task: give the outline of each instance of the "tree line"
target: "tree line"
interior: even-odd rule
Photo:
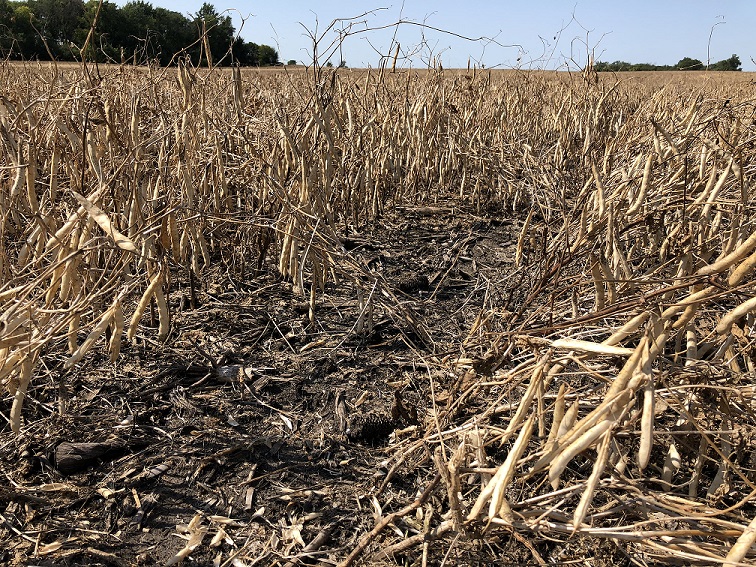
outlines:
[[[623,61],[616,61],[612,63],[602,62],[596,62],[594,65],[594,70],[599,72],[604,71],[659,71],[696,70],[729,71],[742,71],[741,62],[740,58],[734,53],[730,58],[722,60],[710,65],[706,66],[702,61],[688,57],[683,58],[675,65],[657,65],[646,63],[633,64]]]
[[[245,66],[270,66],[279,64],[279,55],[273,47],[245,41],[238,37],[230,16],[218,12],[212,4],[204,3],[197,13],[187,17],[178,12],[155,6],[145,0],[133,0],[120,7],[109,1],[102,2],[92,36],[87,40],[99,6],[99,0],[34,0],[22,1],[0,0],[0,57],[6,59],[75,61],[84,58],[91,60],[143,64],[158,61],[162,66],[176,63],[176,56],[188,56],[196,66],[209,63],[222,65],[239,64]]]

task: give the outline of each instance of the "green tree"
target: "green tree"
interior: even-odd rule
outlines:
[[[235,32],[230,16],[224,16],[220,15],[212,4],[204,3],[195,16],[195,23],[197,27],[198,37],[202,37],[203,32],[207,34],[207,37],[213,64],[218,64],[222,62],[226,64],[230,64],[230,59],[223,59],[233,47]],[[205,61],[198,61],[199,64],[207,62]]]
[[[89,58],[99,61],[120,61],[121,55],[121,49],[125,36],[119,8],[116,4],[105,0],[102,4],[90,42],[84,55]],[[87,38],[98,11],[98,0],[89,0],[84,6],[83,14],[79,20],[79,26],[73,33],[73,45],[71,51],[71,58],[77,58],[81,55],[80,50],[84,48]]]
[[[123,34],[122,45],[125,55],[128,59],[139,63],[158,59],[163,66],[170,63],[174,55],[191,45],[196,38],[193,24],[185,17],[179,13],[162,8],[156,8],[150,3],[143,0],[132,0],[121,8]]]
[[[161,48],[160,59],[162,65],[166,65],[170,63],[174,55],[178,54],[189,47],[196,40],[196,34],[194,26],[191,21],[178,12],[168,10],[164,8],[159,7],[155,9],[155,21],[156,31]]]
[[[232,45],[232,57],[234,62],[244,66],[274,66],[279,64],[279,57],[277,51],[272,47],[265,45],[259,45],[253,42],[245,42],[238,38]]]
[[[134,0],[125,4],[120,10],[122,21],[123,34],[121,45],[126,59],[136,62],[156,57],[160,52],[160,43],[156,35],[155,10],[151,3],[140,0]]]
[[[7,21],[7,42],[9,46],[8,56],[15,59],[49,59],[47,52],[36,28],[38,23],[31,9],[25,3],[9,3],[10,15]]]
[[[10,56],[13,50],[14,42],[14,37],[12,25],[12,19],[14,10],[10,5],[7,0],[0,0],[0,58],[6,58]]]
[[[126,61],[138,64],[159,60],[162,65],[174,64],[176,54],[188,53],[195,64],[199,64],[206,43],[213,63],[225,65],[233,63],[250,66],[279,64],[277,51],[272,47],[238,39],[230,16],[219,14],[212,4],[205,3],[191,19],[177,12],[154,6],[147,0],[129,0],[121,9],[113,1],[103,0],[92,36],[88,35],[98,10],[99,0],[30,0],[24,1],[0,0],[0,58],[48,59],[50,54],[57,59],[74,60],[82,56],[81,50],[89,36],[86,57],[102,61]],[[208,34],[205,43],[202,33]]]
[[[279,64],[279,56],[277,51],[273,47],[266,45],[258,45],[258,57],[257,64],[260,66],[274,66]]]
[[[243,66],[252,66],[257,65],[258,55],[258,45],[252,42],[246,42],[240,39],[237,39],[232,46],[233,61]]]
[[[700,60],[691,58],[689,57],[685,57],[678,62],[676,66],[677,70],[703,70],[704,66]]]
[[[84,0],[32,0],[27,4],[34,14],[37,28],[42,34],[50,50],[55,57],[68,57],[70,53],[69,43],[79,25],[84,12]]]
[[[710,70],[725,71],[742,71],[741,62],[740,58],[734,53],[730,58],[720,61],[710,66]]]

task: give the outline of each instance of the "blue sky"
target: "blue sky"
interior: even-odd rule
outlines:
[[[401,19],[431,26],[470,38],[488,38],[475,42],[411,24],[357,33],[343,41],[342,55],[335,53],[331,59],[336,65],[342,56],[351,67],[377,66],[381,56],[389,55],[394,35],[401,46],[400,66],[424,67],[432,57],[439,57],[445,67],[466,67],[469,59],[489,67],[516,67],[553,68],[584,65],[587,52],[593,51],[597,60],[610,62],[620,60],[636,63],[674,64],[685,56],[715,62],[737,53],[745,71],[756,71],[756,40],[756,2],[752,0],[691,1],[669,0],[616,2],[609,0],[578,0],[563,2],[553,0],[483,1],[407,0],[403,3],[357,0],[350,2],[285,0],[277,1],[213,0],[216,10],[230,9],[237,29],[241,26],[241,17],[247,18],[241,34],[244,39],[277,47],[281,60],[312,61],[312,44],[303,25],[314,32],[317,18],[319,32],[324,31],[334,19],[358,16],[366,11],[385,7],[355,21],[352,31],[391,25]],[[197,11],[202,1],[153,0],[153,4],[188,14]],[[339,37],[332,31],[322,39],[323,48]]]

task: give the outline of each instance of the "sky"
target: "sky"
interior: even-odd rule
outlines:
[[[481,64],[488,68],[581,68],[591,52],[596,61],[619,61],[673,65],[685,56],[712,63],[738,54],[744,71],[756,71],[756,0],[643,0],[622,2],[610,0],[575,0],[564,2],[554,0],[484,1],[413,0],[382,2],[378,0],[353,0],[349,2],[287,0],[254,2],[247,0],[209,0],[219,12],[228,9],[237,29],[245,40],[277,47],[281,61],[295,60],[299,63],[311,63],[313,58],[313,34],[318,36],[319,51],[337,65],[342,59],[351,67],[377,67],[384,56],[393,58],[396,41],[400,44],[398,67],[425,67],[436,58],[447,68]],[[197,12],[203,1],[153,0],[152,4],[187,14]],[[339,41],[338,29],[350,31],[343,41]]]

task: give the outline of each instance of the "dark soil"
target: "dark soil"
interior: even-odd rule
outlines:
[[[48,374],[35,378],[25,408],[25,432],[19,439],[4,431],[0,468],[5,481],[0,489],[0,563],[10,565],[164,565],[189,543],[196,544],[186,563],[202,565],[284,565],[320,534],[318,550],[299,564],[336,565],[375,526],[378,510],[384,516],[411,503],[436,476],[430,450],[421,450],[425,434],[434,431],[433,406],[447,407],[466,377],[452,362],[462,355],[472,359],[482,375],[502,363],[462,344],[481,310],[521,300],[522,277],[513,266],[520,221],[505,221],[501,212],[475,213],[446,203],[436,207],[402,208],[348,236],[344,243],[350,257],[382,279],[391,291],[388,298],[379,286],[364,291],[374,294],[373,328],[357,334],[358,290],[348,279],[328,284],[325,294],[318,294],[314,323],[310,321],[306,299],[294,293],[292,284],[280,280],[272,265],[240,282],[221,264],[205,273],[193,292],[177,273],[170,295],[174,330],[165,346],[152,342],[149,328],[135,345],[124,345],[119,363],[109,364],[106,355],[92,355],[70,373],[62,372],[62,362],[48,361]],[[463,539],[450,532],[426,548],[428,565],[446,565],[530,564],[535,556],[521,540],[512,538]],[[424,505],[378,533],[356,563],[419,566],[425,547],[421,544],[384,560],[376,552],[441,521],[437,511],[446,509],[442,488]],[[539,543],[538,554],[563,561],[570,551]],[[430,334],[426,338],[401,318],[408,311]],[[8,415],[11,400],[0,403],[1,414]]]

